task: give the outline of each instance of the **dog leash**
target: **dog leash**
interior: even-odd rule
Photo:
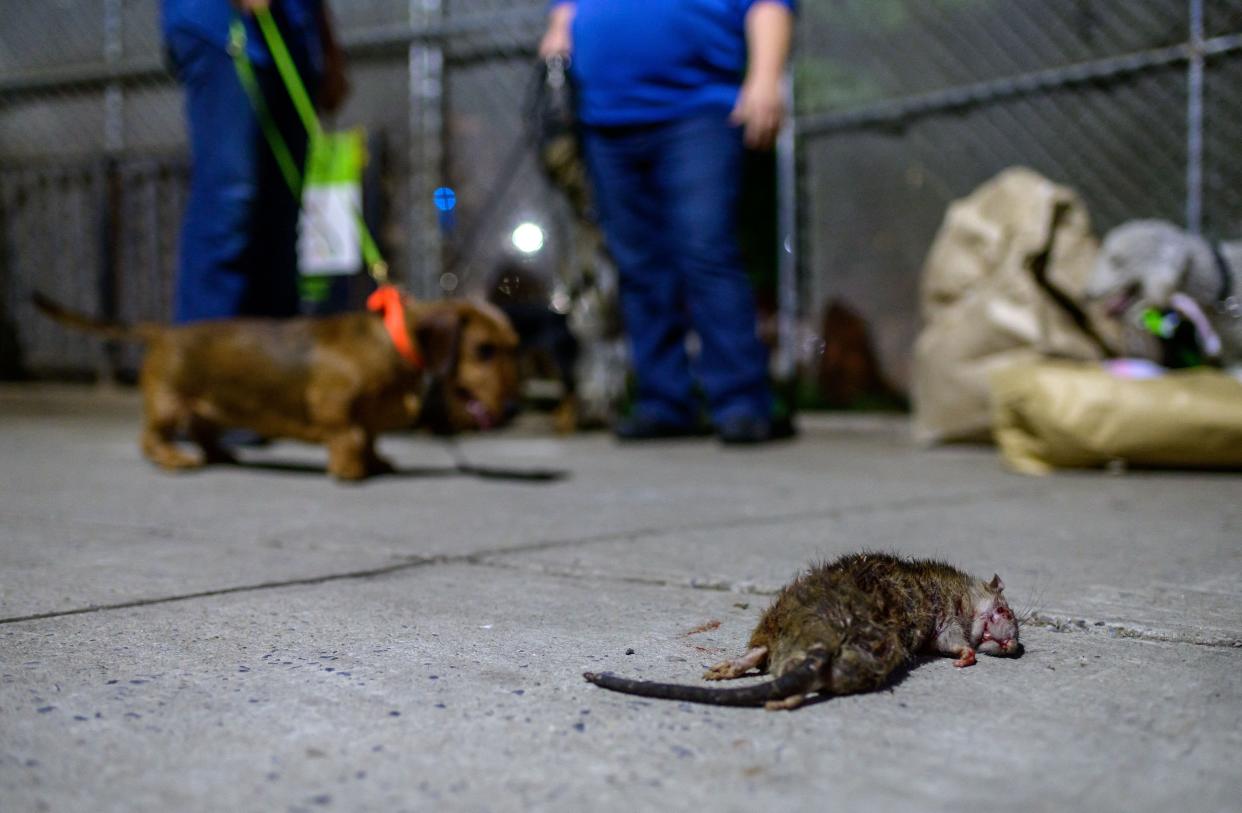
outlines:
[[[1235,318],[1242,318],[1242,303],[1233,290],[1233,271],[1221,248],[1220,244],[1216,242],[1209,242],[1220,279],[1220,283],[1214,307],[1220,314]]]
[[[388,266],[361,212],[355,213],[364,264],[377,289],[367,298],[367,309],[380,315],[397,353],[415,369],[424,369],[425,361],[411,339],[406,319],[405,295],[389,283]],[[284,137],[272,116],[246,50],[247,38],[245,24],[235,15],[230,25],[229,51],[233,59],[237,75],[255,111],[262,130],[289,190],[296,200],[301,201],[303,176]],[[261,33],[271,53],[278,72],[310,140],[322,138],[324,132],[305,86],[269,8],[263,8],[253,12]]]
[[[526,164],[523,159],[532,149],[537,153],[542,151],[546,139],[547,119],[559,117],[566,131],[572,132],[575,124],[567,118],[571,115],[568,108],[571,102],[560,100],[553,104],[547,102],[550,88],[563,95],[570,91],[569,58],[557,55],[537,62],[524,93],[522,120],[520,131],[497,166],[501,168],[488,186],[485,194],[479,198],[483,202],[477,213],[460,229],[454,231],[447,247],[446,271],[460,275],[484,242],[478,238],[491,223],[505,202],[508,191]],[[557,109],[550,113],[542,108],[551,106]]]
[[[250,59],[246,51],[247,37],[245,26],[240,17],[235,16],[231,23],[228,49],[240,81],[256,113],[262,130],[291,194],[300,202],[303,183],[302,172],[270,112]],[[323,130],[305,86],[269,8],[254,10],[254,15],[284,85],[311,141],[323,137]],[[388,286],[388,265],[362,215],[359,210],[355,215],[359,229],[362,254],[367,271],[379,287]]]

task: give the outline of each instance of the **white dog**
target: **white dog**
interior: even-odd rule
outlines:
[[[1131,319],[1146,308],[1173,309],[1195,322],[1207,353],[1236,375],[1242,375],[1242,240],[1215,245],[1164,220],[1137,220],[1118,226],[1107,234],[1085,292],[1090,299],[1104,300],[1110,315]]]

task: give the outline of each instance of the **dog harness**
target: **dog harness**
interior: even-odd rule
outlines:
[[[398,354],[413,367],[420,370],[424,369],[424,361],[420,352],[411,339],[406,318],[405,299],[399,290],[391,285],[381,285],[368,297],[366,305],[368,310],[379,314]]]

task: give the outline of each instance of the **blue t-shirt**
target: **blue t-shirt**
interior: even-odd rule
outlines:
[[[746,63],[745,17],[752,5],[762,0],[553,0],[552,7],[567,2],[577,6],[572,26],[572,72],[578,84],[578,118],[590,125],[628,125],[669,121],[702,112],[717,110],[727,113],[736,102]],[[795,0],[775,0],[793,9]]]
[[[178,33],[196,35],[224,49],[228,47],[230,22],[240,14],[229,0],[162,0],[162,26],[165,38]],[[271,7],[286,43],[295,57],[318,62],[320,57],[319,18],[322,13],[323,0],[273,0]],[[246,23],[247,37],[247,52],[253,62],[265,65],[271,63],[271,57],[263,43],[261,34],[252,16],[241,15]]]

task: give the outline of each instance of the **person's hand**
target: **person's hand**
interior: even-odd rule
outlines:
[[[572,50],[571,24],[576,8],[573,3],[565,3],[555,7],[550,14],[548,27],[540,43],[538,51],[541,60],[557,55],[568,55]]]
[[[318,22],[320,39],[323,50],[323,71],[316,101],[318,109],[322,112],[329,114],[336,112],[342,105],[350,90],[346,69],[346,61],[344,52],[340,45],[328,4],[326,0],[321,7]],[[266,2],[266,0],[250,0],[256,2]]]
[[[541,40],[538,52],[541,58],[546,59],[551,56],[568,54],[572,49],[572,43],[568,28],[550,27]]]
[[[754,77],[748,76],[743,84],[736,104],[731,114],[730,122],[744,127],[744,141],[747,147],[766,150],[772,147],[784,121],[786,113],[784,95],[782,91],[779,77]]]
[[[271,0],[231,0],[234,6],[241,11],[252,14],[256,11],[261,10],[267,10],[270,6]]]
[[[344,54],[338,47],[327,47],[324,53],[324,72],[319,88],[317,101],[319,109],[323,112],[329,114],[336,112],[343,104],[348,95],[350,90]]]
[[[745,21],[748,62],[747,73],[731,118],[732,123],[745,127],[744,139],[748,147],[767,150],[774,144],[786,114],[781,78],[787,62],[792,35],[793,16],[788,6],[778,2],[755,2],[747,13]]]

